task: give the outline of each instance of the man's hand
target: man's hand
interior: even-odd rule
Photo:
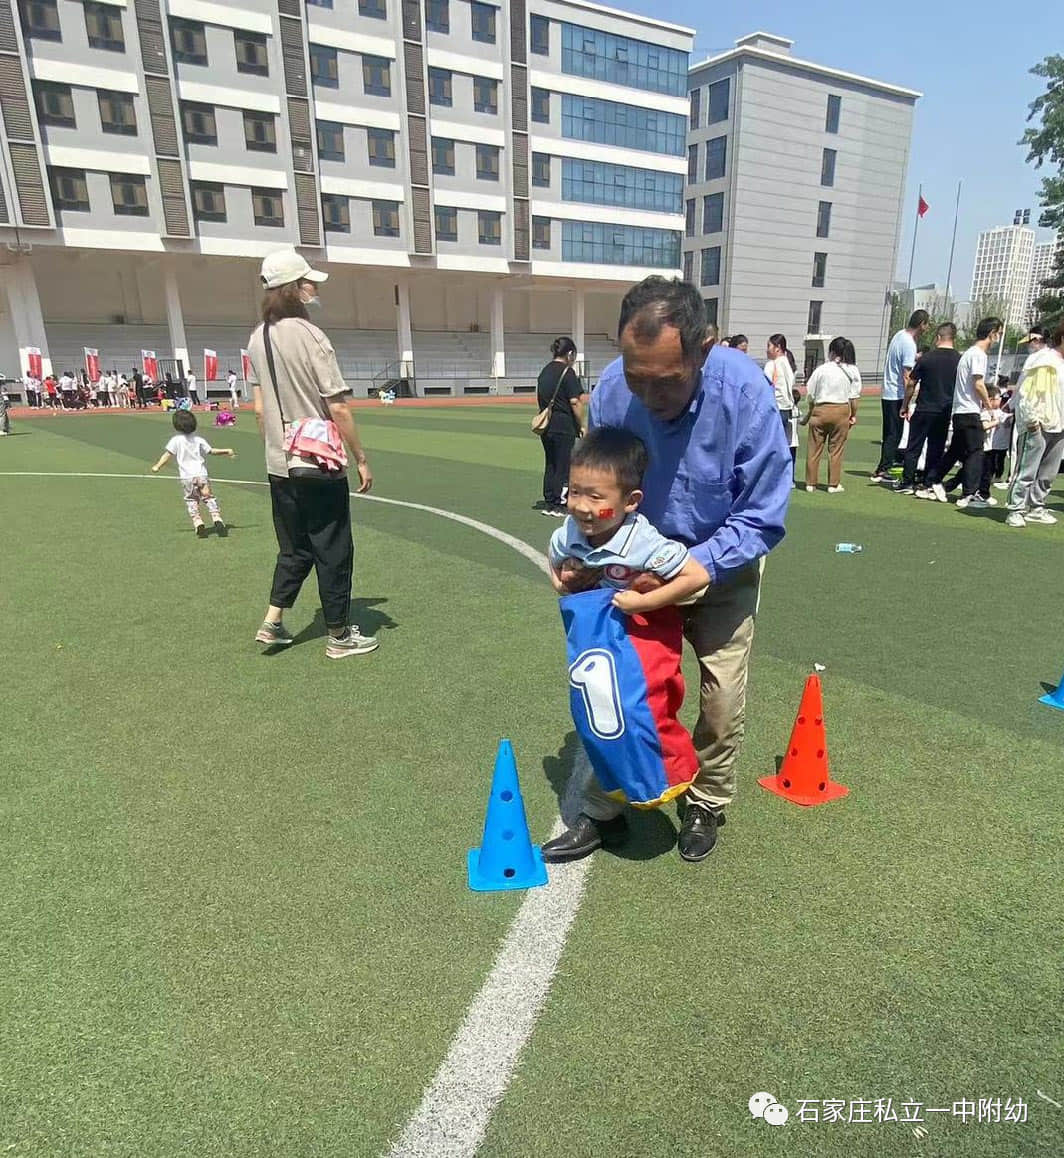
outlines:
[[[646,597],[635,590],[618,591],[613,597],[612,604],[626,614],[631,615],[639,613],[645,609]]]
[[[572,556],[562,560],[558,568],[558,578],[565,591],[571,594],[589,590],[597,585],[601,577],[601,568],[589,568]]]
[[[373,482],[373,476],[367,461],[363,460],[356,463],[357,470],[360,480],[360,484],[356,492],[360,494],[366,493],[372,488]]]

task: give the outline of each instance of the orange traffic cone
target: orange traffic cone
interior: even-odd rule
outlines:
[[[849,788],[830,780],[820,678],[812,673],[807,679],[787,751],[777,774],[759,778],[758,783],[770,791],[794,803],[805,806],[817,805],[848,794]]]

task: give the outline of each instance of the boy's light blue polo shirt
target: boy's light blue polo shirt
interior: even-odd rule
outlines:
[[[666,581],[674,579],[686,563],[689,552],[683,544],[665,537],[643,516],[636,512],[628,516],[607,543],[599,547],[592,547],[571,515],[552,535],[549,548],[549,558],[556,571],[564,558],[576,558],[588,568],[603,568],[603,577],[599,585],[621,590],[627,589],[632,579],[641,572],[653,572]]]

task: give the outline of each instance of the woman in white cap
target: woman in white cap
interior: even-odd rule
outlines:
[[[353,550],[345,446],[359,476],[358,493],[370,490],[372,476],[349,405],[350,391],[343,379],[332,347],[324,332],[308,320],[308,307],[318,306],[318,285],[327,279],[327,273],[313,269],[292,247],[269,254],[262,263],[261,278],[265,291],[262,308],[263,323],[252,333],[248,345],[256,416],[265,444],[274,524],[279,548],[269,606],[255,641],[271,645],[289,646],[294,638],[283,624],[283,612],[292,606],[311,569],[315,569],[327,634],[326,656],[335,660],[377,649],[379,642],[348,622],[352,582]],[[312,441],[291,443],[304,430]]]

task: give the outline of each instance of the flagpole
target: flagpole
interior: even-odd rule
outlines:
[[[951,297],[951,277],[954,258],[956,237],[958,224],[959,212],[959,206],[961,191],[961,181],[958,181],[955,209],[955,215],[947,275],[945,286],[946,290],[946,301],[948,310]]]
[[[918,228],[920,219],[919,207],[922,201],[922,182],[918,190],[918,203],[916,217],[914,223],[914,228],[911,253],[907,284],[908,289],[912,289],[912,277]]]

